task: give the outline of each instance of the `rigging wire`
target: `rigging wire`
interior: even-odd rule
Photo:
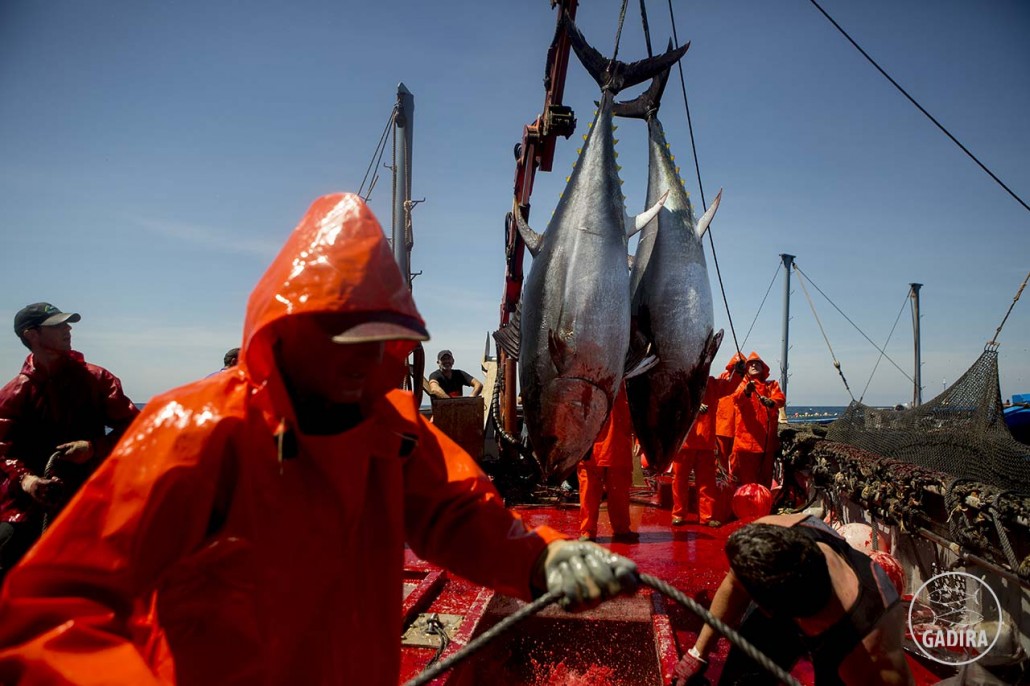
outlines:
[[[385,150],[385,145],[386,139],[391,127],[395,122],[397,114],[397,110],[395,106],[391,111],[378,144],[373,154],[366,172],[358,191],[358,195],[362,197],[367,202],[372,190],[376,184],[378,171],[374,174],[369,187],[367,195],[362,195],[366,181],[368,180],[370,172],[374,169],[378,170],[378,166]]]
[[[988,346],[998,346],[997,340],[1000,333],[1017,301],[1018,301],[1030,278],[1030,272],[1028,272],[1027,276],[1018,290],[1003,319],[999,325],[992,339],[988,344]]]
[[[642,23],[646,46],[648,57],[653,57],[653,54],[651,40],[645,4],[646,0],[640,0],[640,10]]]
[[[859,328],[808,276],[799,268],[796,262],[793,265],[796,272],[804,277],[837,311],[849,323],[875,348],[882,353],[884,357],[894,365],[902,375],[911,382],[914,383],[914,379],[906,372],[888,355]]]
[[[762,310],[778,274],[780,269],[780,264],[778,263],[772,279],[752,322],[741,344],[742,346],[746,346],[747,341]]]
[[[1029,212],[1030,206],[986,166],[953,135],[925,109],[876,62],[819,4],[816,0],[809,0],[839,32],[903,95],[941,131],[953,142],[1003,189]]]
[[[816,311],[814,304],[806,287],[803,280],[799,278],[798,280],[807,299],[821,333],[826,343],[832,358],[833,364],[841,378],[853,402],[855,399],[852,393],[844,375],[840,363],[837,359]],[[795,262],[794,269],[800,273]]]
[[[707,212],[707,204],[705,197],[692,122],[683,73],[682,61],[677,61],[678,72],[687,120],[688,129],[690,136],[693,159],[701,197],[702,206]],[[707,232],[718,281],[728,320],[729,326],[737,353],[741,353],[741,346],[737,339],[722,277],[714,242],[712,227],[710,226]],[[668,5],[673,36],[674,47],[679,47],[678,37],[675,18],[672,4],[672,0],[668,0]]]
[[[621,35],[629,0],[623,0],[620,13],[612,58],[613,63],[616,60],[621,39]]]
[[[911,290],[905,297],[893,326],[882,348],[885,350],[890,341],[904,311],[906,305],[911,303],[910,296]],[[881,350],[881,354],[877,359],[869,378],[858,400],[861,403],[868,388],[877,370],[878,366],[883,358],[884,354]]]

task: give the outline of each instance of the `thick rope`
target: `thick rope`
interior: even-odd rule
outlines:
[[[47,479],[51,478],[54,466],[62,454],[61,451],[55,451],[48,460],[43,473],[43,478]],[[50,516],[48,511],[45,510],[42,521],[41,532],[44,534],[48,527]]]
[[[696,601],[662,580],[647,574],[640,574],[639,579],[641,583],[673,599],[695,614],[722,634],[749,657],[784,683],[794,686],[802,686],[789,673],[756,648],[739,633],[714,616]],[[562,593],[553,591],[547,593],[531,603],[523,606],[446,659],[433,665],[406,683],[402,686],[421,686],[477,652],[519,622],[561,599]]]
[[[782,682],[794,686],[801,686],[799,682],[767,656],[756,648],[736,631],[714,616],[701,605],[672,586],[661,580],[646,574],[640,574],[640,582],[673,599],[697,615],[723,635],[752,659]]]
[[[552,591],[543,595],[533,602],[523,606],[456,652],[445,659],[428,668],[415,677],[406,682],[402,686],[420,686],[427,683],[465,659],[475,654],[496,638],[505,633],[513,626],[527,617],[536,613],[561,599],[563,593]]]
[[[648,21],[645,4],[645,0],[640,0],[640,7],[641,19],[648,57],[653,57],[652,47]]]
[[[622,31],[629,0],[623,0],[620,12],[612,58],[613,63],[617,58],[618,52],[620,44]]]

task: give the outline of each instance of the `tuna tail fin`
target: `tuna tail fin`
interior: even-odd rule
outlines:
[[[685,54],[689,47],[689,43],[677,48],[670,49],[661,55],[630,63],[624,63],[617,60],[606,58],[589,44],[571,18],[565,13],[562,20],[563,26],[569,37],[571,45],[581,62],[603,91],[608,91],[614,94],[654,77],[674,64]]]
[[[627,214],[624,219],[627,238],[631,237],[641,230],[657,215],[664,205],[670,192],[667,190],[658,201],[649,209],[633,218]]]
[[[516,207],[513,211],[514,216],[518,230],[527,248],[533,257],[537,256],[541,248],[544,238],[544,236],[534,231],[528,224],[522,216],[521,211]]]
[[[493,333],[493,337],[499,347],[505,351],[512,359],[518,359],[520,354],[521,338],[521,321],[522,301],[520,300],[507,325],[499,329]]]
[[[652,83],[649,88],[636,98],[630,101],[613,104],[613,115],[622,117],[648,120],[656,116],[661,105],[661,99],[664,92],[671,69],[671,65],[652,79]],[[673,49],[671,38],[668,45],[668,50]]]
[[[721,201],[721,196],[724,189],[721,189],[697,224],[695,232],[699,239],[703,237],[716,213]]]

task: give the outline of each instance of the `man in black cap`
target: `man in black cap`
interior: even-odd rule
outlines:
[[[432,396],[439,398],[463,397],[463,387],[468,386],[472,388],[471,397],[476,397],[480,395],[483,387],[482,383],[463,370],[453,369],[454,358],[450,350],[440,350],[437,358],[439,369],[431,374],[429,378],[429,391]]]
[[[14,332],[30,351],[19,374],[0,390],[0,579],[40,537],[45,517],[55,515],[59,504],[66,502],[108,454],[139,411],[124,394],[119,379],[101,367],[86,362],[81,354],[72,349],[70,324],[81,320],[79,313],[66,313],[49,303],[35,303],[22,308],[15,316]]]

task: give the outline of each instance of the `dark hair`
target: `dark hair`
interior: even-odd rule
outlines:
[[[240,348],[235,347],[228,350],[223,357],[223,363],[225,367],[235,366],[238,362]]]
[[[734,574],[758,605],[773,615],[793,617],[806,617],[814,615],[826,605],[833,590],[824,554],[813,539],[803,529],[765,524],[750,524],[733,533],[726,542],[725,550]]]

